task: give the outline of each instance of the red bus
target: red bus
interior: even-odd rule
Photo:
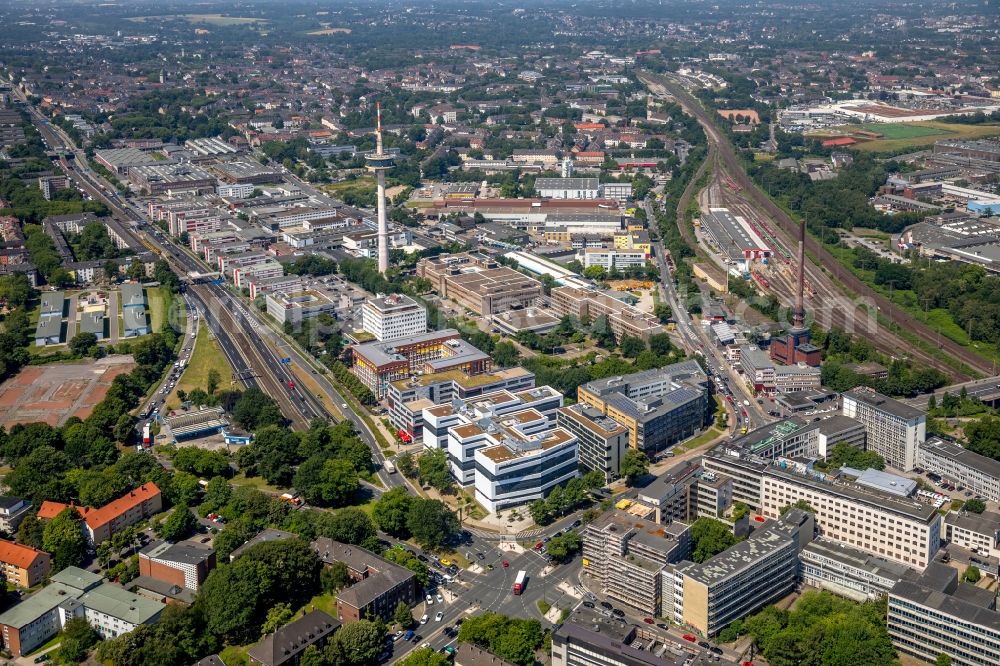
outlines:
[[[524,570],[518,571],[518,573],[513,586],[513,595],[520,595],[524,590],[525,585],[526,573]]]

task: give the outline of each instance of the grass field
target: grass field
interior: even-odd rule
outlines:
[[[138,23],[154,22],[159,21],[173,19],[186,21],[190,23],[204,23],[221,26],[242,25],[267,22],[266,19],[247,17],[226,16],[219,14],[176,14],[172,15],[162,15],[156,16],[132,17],[127,20]]]
[[[861,125],[847,125],[833,128],[837,131],[829,136],[848,135],[859,129],[863,129],[884,134],[886,138],[870,141],[861,141],[851,148],[867,152],[895,152],[929,145],[939,140],[950,139],[972,139],[1000,135],[1000,124],[968,125],[948,123],[936,121],[922,121],[910,123],[872,123]],[[823,136],[829,135],[824,132]]]
[[[189,392],[196,388],[206,389],[209,371],[213,369],[218,371],[220,378],[219,389],[229,387],[232,377],[232,369],[221,350],[216,340],[210,339],[207,327],[201,326],[199,330],[191,357],[174,390],[168,397],[166,403],[175,409],[181,403],[177,398],[177,390],[183,390]]]
[[[145,290],[149,309],[150,323],[151,331],[156,332],[160,330],[164,321],[167,304],[163,294],[158,288],[148,288]]]
[[[323,28],[325,29],[316,30],[305,33],[311,36],[320,36],[331,35],[340,33],[345,34],[350,34],[352,29],[346,28]]]
[[[915,123],[869,123],[860,125],[863,130],[881,134],[888,140],[903,139],[909,139],[932,135],[941,133],[939,129],[934,128]]]
[[[351,179],[323,186],[322,189],[333,194],[346,190],[357,189],[369,189],[374,190],[376,186],[375,178],[370,176],[362,176],[355,179]]]

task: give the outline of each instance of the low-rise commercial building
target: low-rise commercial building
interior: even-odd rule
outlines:
[[[300,323],[304,320],[318,317],[322,313],[333,314],[337,306],[323,293],[316,290],[309,289],[295,292],[273,292],[266,294],[265,299],[268,314],[281,324],[288,322],[294,325]]]
[[[932,561],[917,580],[900,580],[888,594],[887,628],[894,647],[899,651],[929,663],[935,661],[940,654],[947,654],[955,666],[992,666],[1000,662],[1000,615],[997,611],[996,593],[959,581],[959,571],[951,567]]]
[[[946,541],[971,551],[976,554],[992,558],[1000,558],[1000,513],[991,512],[987,511],[981,514],[975,514],[963,512],[950,512],[945,516],[944,527],[944,537]]]
[[[657,369],[592,381],[578,388],[578,402],[589,405],[629,429],[629,444],[631,448],[650,453],[659,452],[697,433],[706,424],[708,404],[708,378],[696,361],[685,361]]]
[[[471,376],[490,371],[492,364],[490,357],[463,340],[455,329],[446,329],[382,342],[371,342],[352,347],[352,371],[378,399],[384,398],[390,383],[406,379],[420,372],[431,374],[453,370],[459,370]]]
[[[958,444],[934,437],[920,444],[918,451],[919,466],[929,472],[933,472],[948,480],[965,487],[976,495],[993,502],[1000,502],[1000,462],[966,449]]]
[[[583,264],[585,268],[597,266],[609,271],[616,270],[626,270],[632,268],[641,268],[645,266],[647,261],[647,253],[643,250],[633,250],[609,248],[588,248],[583,249],[579,256],[582,256]]]
[[[491,259],[479,254],[466,253],[455,255],[441,255],[437,257],[421,259],[417,265],[417,275],[429,279],[441,298],[448,298],[480,315],[494,315],[514,309],[525,308],[535,304],[544,295],[541,283],[506,266],[501,266]]]
[[[913,569],[838,542],[819,538],[805,547],[800,554],[802,580],[805,584],[830,591],[835,594],[860,602],[872,601],[887,595],[894,585],[901,580],[916,577]]]
[[[208,190],[214,192],[218,181],[211,173],[199,167],[187,164],[177,164],[165,165],[161,163],[156,165],[142,166],[133,166],[128,169],[128,179],[140,189],[153,195],[171,192]]]
[[[556,314],[563,316],[568,315],[580,320],[594,321],[601,316],[607,316],[609,325],[618,341],[624,336],[637,337],[647,342],[652,335],[664,332],[663,326],[657,318],[598,291],[568,286],[551,289],[552,307]]]

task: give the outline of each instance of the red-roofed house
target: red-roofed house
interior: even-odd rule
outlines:
[[[822,141],[822,147],[840,147],[853,145],[857,143],[857,141],[850,137],[838,137],[830,139]]]
[[[142,520],[162,511],[162,499],[160,489],[153,483],[147,483],[99,508],[74,506],[83,519],[88,537],[95,546],[110,538],[114,534]],[[71,505],[55,502],[45,501],[39,509],[38,519],[52,519]]]
[[[50,557],[48,553],[28,546],[5,540],[0,540],[0,564],[6,580],[22,588],[30,588],[44,580],[48,574],[51,566]]]

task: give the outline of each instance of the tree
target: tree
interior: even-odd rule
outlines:
[[[198,523],[194,515],[186,505],[178,505],[166,520],[161,523],[158,534],[163,539],[169,541],[179,541],[189,536],[197,529]]]
[[[737,539],[732,533],[727,525],[717,520],[706,517],[700,517],[693,523],[690,530],[692,542],[692,560],[697,563],[703,562],[731,547],[737,543]]]
[[[466,618],[462,625],[457,639],[458,643],[469,642],[488,650],[501,657],[522,666],[531,666],[535,663],[534,652],[542,646],[543,636],[540,621],[513,618],[490,612]]]
[[[952,662],[951,658],[948,654],[944,653],[940,653],[937,657],[935,661],[934,666],[952,666]]]
[[[969,500],[965,503],[963,508],[967,511],[973,513],[980,514],[984,512],[986,508],[985,503],[981,500],[973,498]]]
[[[574,531],[569,531],[561,535],[552,537],[546,545],[546,552],[553,557],[556,561],[563,562],[571,558],[573,554],[580,550],[582,546],[582,541],[578,533]]]
[[[414,462],[413,454],[409,452],[405,452],[396,457],[396,466],[400,473],[407,477],[413,478],[417,471]]]
[[[966,570],[964,574],[963,579],[967,582],[973,584],[977,583],[981,578],[981,572],[976,565],[970,565]]]
[[[372,517],[379,529],[393,536],[404,538],[409,535],[407,524],[408,515],[413,503],[416,499],[409,494],[404,487],[398,486],[382,494],[372,512]]]
[[[641,338],[630,336],[623,336],[620,343],[620,347],[623,355],[628,358],[637,358],[642,352],[646,351],[646,344]]]
[[[289,622],[293,616],[293,612],[290,605],[282,602],[277,604],[268,610],[266,617],[261,629],[262,637],[272,633],[282,626]]]
[[[514,367],[520,362],[520,353],[512,342],[506,340],[502,340],[495,345],[492,356],[493,362],[498,366],[504,368]]]
[[[636,479],[643,476],[648,473],[649,465],[648,457],[643,453],[635,449],[630,448],[621,459],[620,466],[620,472],[621,476],[625,477],[628,484],[633,485]]]
[[[97,346],[97,338],[94,333],[82,332],[72,338],[69,343],[69,348],[72,353],[80,356],[84,356],[90,353],[92,349]]]
[[[214,394],[220,384],[221,378],[219,372],[215,368],[211,368],[208,373],[207,378],[206,391],[210,394]]]
[[[346,564],[339,561],[334,561],[331,566],[324,567],[320,573],[320,580],[322,589],[326,592],[336,592],[352,584],[349,570]]]
[[[385,627],[381,621],[374,622],[366,620],[361,620],[348,624],[340,629],[335,636],[334,641],[339,653],[347,664],[354,665],[373,664],[377,662],[377,657],[382,651],[386,633]]]
[[[66,622],[61,633],[59,647],[56,653],[57,662],[74,664],[84,662],[88,651],[99,641],[99,636],[84,617],[72,617]]]
[[[242,393],[233,410],[233,418],[241,427],[252,431],[267,425],[279,425],[283,423],[284,419],[276,403],[272,398],[256,387],[251,387]]]
[[[804,499],[800,499],[792,504],[783,506],[779,510],[779,514],[783,516],[786,513],[791,509],[794,508],[810,513],[815,514],[816,512],[814,508]]]
[[[341,506],[349,502],[359,487],[359,478],[356,470],[348,460],[337,458],[332,459],[321,455],[311,457],[302,464],[295,477],[295,486],[306,498],[311,503],[323,506]]]
[[[419,476],[422,481],[443,492],[450,489],[453,485],[453,481],[449,467],[445,451],[441,449],[433,449],[423,452],[418,461]]]
[[[405,602],[399,601],[396,606],[393,616],[394,623],[404,630],[409,629],[413,622],[412,612]]]
[[[659,321],[659,322],[664,324],[669,322],[669,321],[673,316],[672,308],[666,303],[661,303],[654,304],[653,314]]]
[[[366,513],[357,507],[346,507],[335,512],[321,514],[316,529],[318,536],[325,536],[340,542],[368,547],[380,550],[375,525]]]
[[[55,573],[69,566],[78,566],[86,555],[87,543],[81,528],[81,519],[75,508],[69,506],[47,523],[43,529],[42,540],[42,548],[52,556],[52,569]]]
[[[407,518],[407,527],[414,538],[423,548],[438,548],[444,545],[450,537],[458,533],[460,526],[455,514],[440,500],[417,499],[410,508]]]

